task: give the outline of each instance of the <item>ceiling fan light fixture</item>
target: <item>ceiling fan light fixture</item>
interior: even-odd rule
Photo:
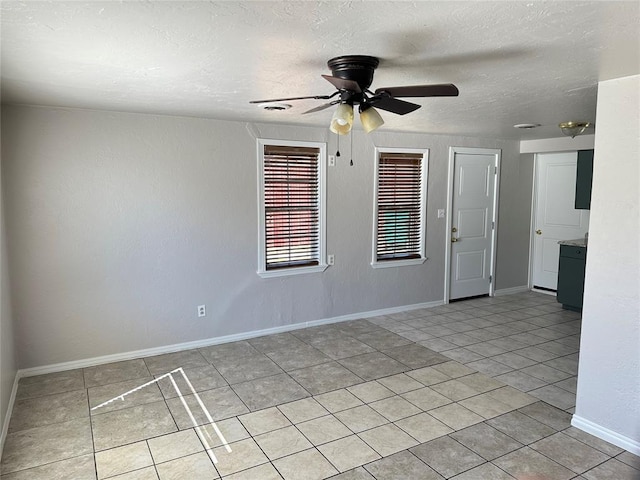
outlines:
[[[333,93],[326,95],[299,96],[264,100],[253,100],[249,103],[256,104],[277,103],[309,99],[329,101],[324,104],[306,111],[301,114],[310,114],[324,110],[337,104],[338,106],[331,120],[330,127],[331,132],[341,135],[349,134],[353,126],[353,106],[358,104],[364,129],[369,133],[385,123],[376,110],[381,110],[398,115],[405,115],[419,109],[421,105],[404,100],[399,97],[414,97],[418,98],[437,97],[454,97],[459,95],[459,89],[454,84],[438,84],[382,87],[372,91],[368,88],[372,85],[374,72],[379,64],[379,58],[362,55],[343,55],[330,59],[327,63],[332,75],[320,75],[336,89]],[[375,109],[370,107],[375,104]]]
[[[334,113],[330,125],[331,132],[341,135],[345,135],[349,133],[352,127],[354,115],[353,112],[353,106],[346,103],[341,103]]]
[[[361,105],[360,110],[360,120],[364,130],[366,133],[370,133],[384,124],[384,121],[377,110],[369,105],[364,109]]]
[[[569,136],[573,138],[583,133],[586,128],[593,126],[593,124],[586,122],[579,122],[570,121],[566,122],[563,122],[558,125],[561,130],[562,130],[563,134]]]

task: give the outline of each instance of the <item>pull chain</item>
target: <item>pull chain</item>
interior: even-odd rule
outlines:
[[[340,157],[341,153],[340,155],[339,146],[339,140],[340,136],[339,134],[335,135],[337,136],[337,144],[336,157]]]
[[[353,166],[353,133],[351,130],[350,135],[350,166]]]

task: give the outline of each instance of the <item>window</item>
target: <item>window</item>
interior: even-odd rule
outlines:
[[[377,166],[376,179],[373,260],[371,265],[375,268],[419,264],[425,262],[425,233],[426,189],[428,150],[420,149],[376,149]]]
[[[264,277],[278,276],[322,271],[326,269],[324,240],[325,234],[324,183],[326,150],[325,145],[320,143],[258,140],[260,172],[260,248],[258,273]]]

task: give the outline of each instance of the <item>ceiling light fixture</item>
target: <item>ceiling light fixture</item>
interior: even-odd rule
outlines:
[[[579,122],[569,121],[567,122],[563,122],[558,125],[561,130],[562,130],[563,134],[569,136],[573,138],[583,133],[585,129],[593,126],[593,124],[588,122]]]
[[[524,129],[533,129],[541,126],[541,124],[535,123],[521,123],[523,124],[518,124],[512,125],[515,127],[513,128]]]
[[[354,114],[353,113],[353,105],[346,103],[341,103],[334,113],[330,125],[330,130],[334,133],[341,135],[345,135],[350,132],[353,125]]]
[[[340,103],[333,115],[330,125],[330,131],[339,135],[345,135],[349,133],[353,127],[354,117],[354,106],[348,103]],[[358,109],[360,114],[360,118],[363,128],[366,133],[370,133],[384,124],[384,120],[376,109],[365,103],[361,103]]]
[[[378,111],[374,108],[369,105],[365,104],[360,104],[359,108],[360,116],[360,120],[363,127],[366,133],[369,133],[383,125],[384,121]]]

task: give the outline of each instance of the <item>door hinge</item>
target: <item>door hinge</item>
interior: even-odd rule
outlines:
[[[489,278],[489,282],[492,283],[492,275],[490,275]]]
[[[492,230],[495,229],[495,223],[496,222],[492,221],[492,225],[491,226]]]
[[[494,174],[497,174],[497,166],[494,166]]]

